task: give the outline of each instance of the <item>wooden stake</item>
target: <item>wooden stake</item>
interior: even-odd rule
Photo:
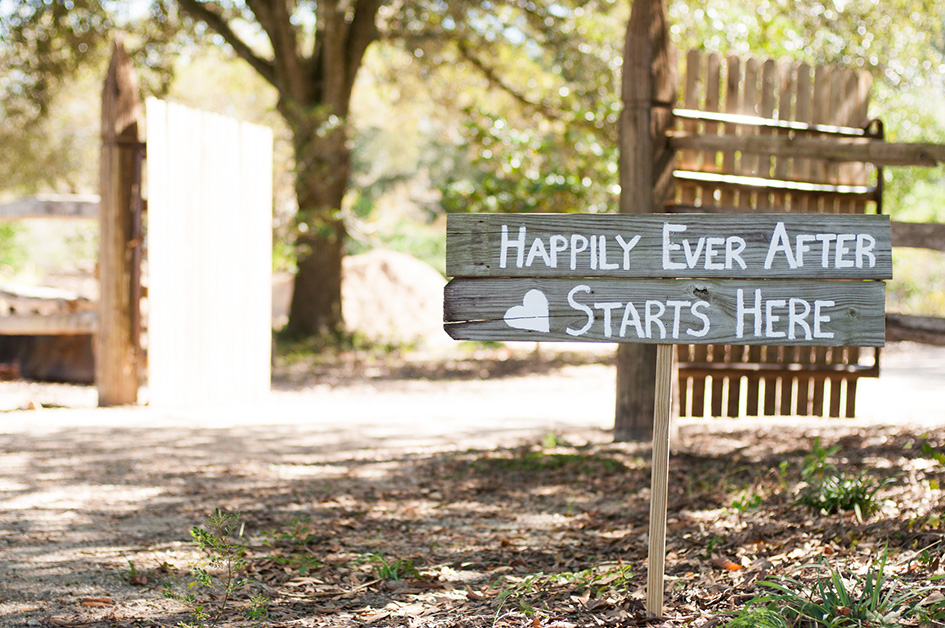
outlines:
[[[673,345],[657,345],[657,359],[652,458],[647,588],[646,595],[646,612],[648,617],[658,617],[662,615],[668,491],[668,473],[670,438],[670,421],[672,401]]]

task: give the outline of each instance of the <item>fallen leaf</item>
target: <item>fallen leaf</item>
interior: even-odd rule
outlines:
[[[717,558],[713,558],[711,562],[716,567],[724,570],[731,571],[736,571],[744,569],[744,566],[733,562],[730,560],[723,558],[719,557]]]
[[[106,607],[114,605],[114,602],[112,598],[83,598],[80,604],[84,607]]]
[[[148,579],[146,575],[142,573],[136,573],[135,575],[131,576],[129,580],[129,584],[139,586],[143,586],[148,584]]]

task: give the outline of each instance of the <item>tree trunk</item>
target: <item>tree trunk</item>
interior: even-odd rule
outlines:
[[[666,132],[672,125],[672,107],[676,98],[676,83],[675,54],[669,39],[669,26],[664,3],[660,0],[634,0],[625,43],[622,85],[623,110],[620,120],[620,212],[625,213],[658,213],[672,190],[673,151],[668,146]],[[617,351],[617,385],[614,438],[619,441],[648,440],[652,437],[656,376],[656,345],[620,344]]]
[[[293,124],[297,168],[296,187],[299,208],[296,218],[297,234],[296,239],[297,269],[286,331],[290,336],[307,337],[326,334],[334,335],[343,331],[343,319],[341,290],[344,249],[347,232],[341,213],[342,203],[348,183],[350,168],[350,152],[346,130],[336,117],[322,114],[287,117]]]

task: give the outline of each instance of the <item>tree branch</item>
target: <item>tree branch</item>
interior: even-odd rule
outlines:
[[[225,17],[209,7],[216,5],[198,0],[177,0],[179,7],[193,18],[203,22],[210,28],[221,36],[233,48],[237,55],[245,61],[268,82],[279,89],[275,68],[272,62],[257,55],[231,28]]]
[[[380,4],[380,0],[357,0],[355,4],[354,13],[348,34],[346,57],[346,85],[349,91],[352,89],[357,71],[361,64],[365,53],[370,44],[378,38],[378,31],[376,21]]]
[[[295,100],[302,102],[308,101],[309,91],[303,69],[303,62],[295,29],[291,22],[291,10],[286,0],[248,0],[247,5],[268,36],[274,52],[274,64],[277,79],[282,83],[280,90],[292,95]]]
[[[473,54],[465,42],[457,39],[457,48],[461,56],[468,61],[483,74],[486,79],[493,85],[506,93],[523,105],[531,109],[535,110],[549,118],[563,118],[563,113],[546,102],[536,102],[531,100],[501,78],[494,69]]]

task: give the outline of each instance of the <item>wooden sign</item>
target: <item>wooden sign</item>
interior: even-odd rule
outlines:
[[[890,226],[886,216],[840,215],[552,215],[451,215],[447,227],[447,273],[456,277],[445,289],[444,326],[449,336],[461,340],[635,342],[665,344],[701,344],[883,346],[885,330],[883,282],[865,280],[892,277]]]
[[[455,279],[445,289],[444,328],[452,338],[468,340],[629,342],[661,344],[700,344],[882,346],[884,342],[884,286],[882,282],[793,281],[653,280],[583,279]]]
[[[469,214],[448,216],[446,266],[448,277],[575,277],[671,278],[684,277],[719,278],[888,279],[892,277],[890,222],[887,216],[804,214],[715,215],[701,214],[652,215],[598,214]]]
[[[803,214],[765,215],[530,215],[450,215],[447,224],[447,274],[453,277],[444,292],[444,328],[453,339],[490,340],[633,342],[658,344],[646,609],[649,617],[661,616],[663,595],[672,375],[672,344],[883,346],[885,334],[884,283],[892,274],[890,222],[886,216]]]

